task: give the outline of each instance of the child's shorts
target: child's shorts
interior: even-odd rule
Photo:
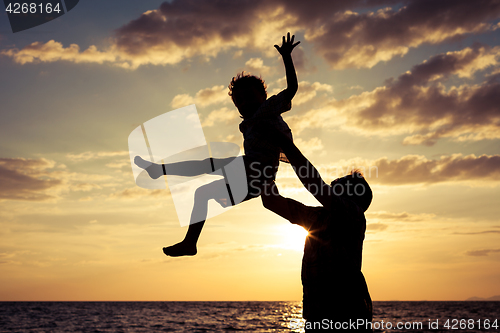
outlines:
[[[245,201],[260,196],[263,190],[262,185],[266,182],[270,182],[275,180],[276,174],[279,164],[279,159],[268,161],[261,161],[245,155],[243,158],[244,161],[248,188],[248,193],[243,201]]]

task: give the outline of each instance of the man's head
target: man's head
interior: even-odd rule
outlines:
[[[238,109],[243,118],[252,116],[253,114],[267,98],[266,86],[264,82],[261,78],[242,72],[232,79],[229,85],[229,94],[232,98],[233,102]]]
[[[350,174],[332,181],[331,185],[333,194],[340,196],[346,196],[350,198],[361,208],[365,211],[368,209],[372,200],[372,192],[370,187],[363,176],[360,170],[353,170]]]

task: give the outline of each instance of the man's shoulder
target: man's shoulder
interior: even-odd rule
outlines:
[[[288,199],[288,207],[290,212],[293,219],[292,223],[301,225],[307,227],[314,223],[315,223],[322,219],[326,219],[328,214],[328,210],[321,206],[309,206],[302,204],[302,203],[292,199]]]

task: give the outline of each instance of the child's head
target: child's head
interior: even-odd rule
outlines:
[[[238,109],[243,118],[251,116],[267,98],[266,85],[262,79],[244,72],[240,72],[236,77],[233,77],[229,85],[229,93],[235,105]]]
[[[347,196],[353,200],[363,211],[367,210],[371,203],[373,195],[371,189],[360,170],[352,170],[350,174],[343,177],[342,178],[338,178],[331,183],[333,194],[341,196]]]

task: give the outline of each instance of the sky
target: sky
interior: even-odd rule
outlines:
[[[292,130],[296,144],[318,169],[327,183],[356,167],[362,169],[375,195],[368,212],[362,269],[374,300],[453,300],[500,295],[500,205],[500,3],[496,0],[355,0],[351,1],[245,0],[102,1],[86,0],[56,20],[13,34],[5,12],[0,13],[0,301],[185,301],[302,300],[300,273],[304,235],[299,228],[263,208],[260,199],[251,200],[207,221],[195,257],[168,258],[161,249],[183,239],[186,229],[180,226],[169,189],[143,189],[135,185],[128,150],[128,136],[137,126],[163,113],[195,103],[207,142],[231,142],[241,146],[240,117],[227,92],[230,79],[243,69],[265,79],[269,97],[287,86],[282,61],[274,46],[289,31],[302,43],[292,52],[300,88],[284,118]],[[277,177],[281,195],[315,206],[320,204],[304,190],[289,166],[282,163]]]

